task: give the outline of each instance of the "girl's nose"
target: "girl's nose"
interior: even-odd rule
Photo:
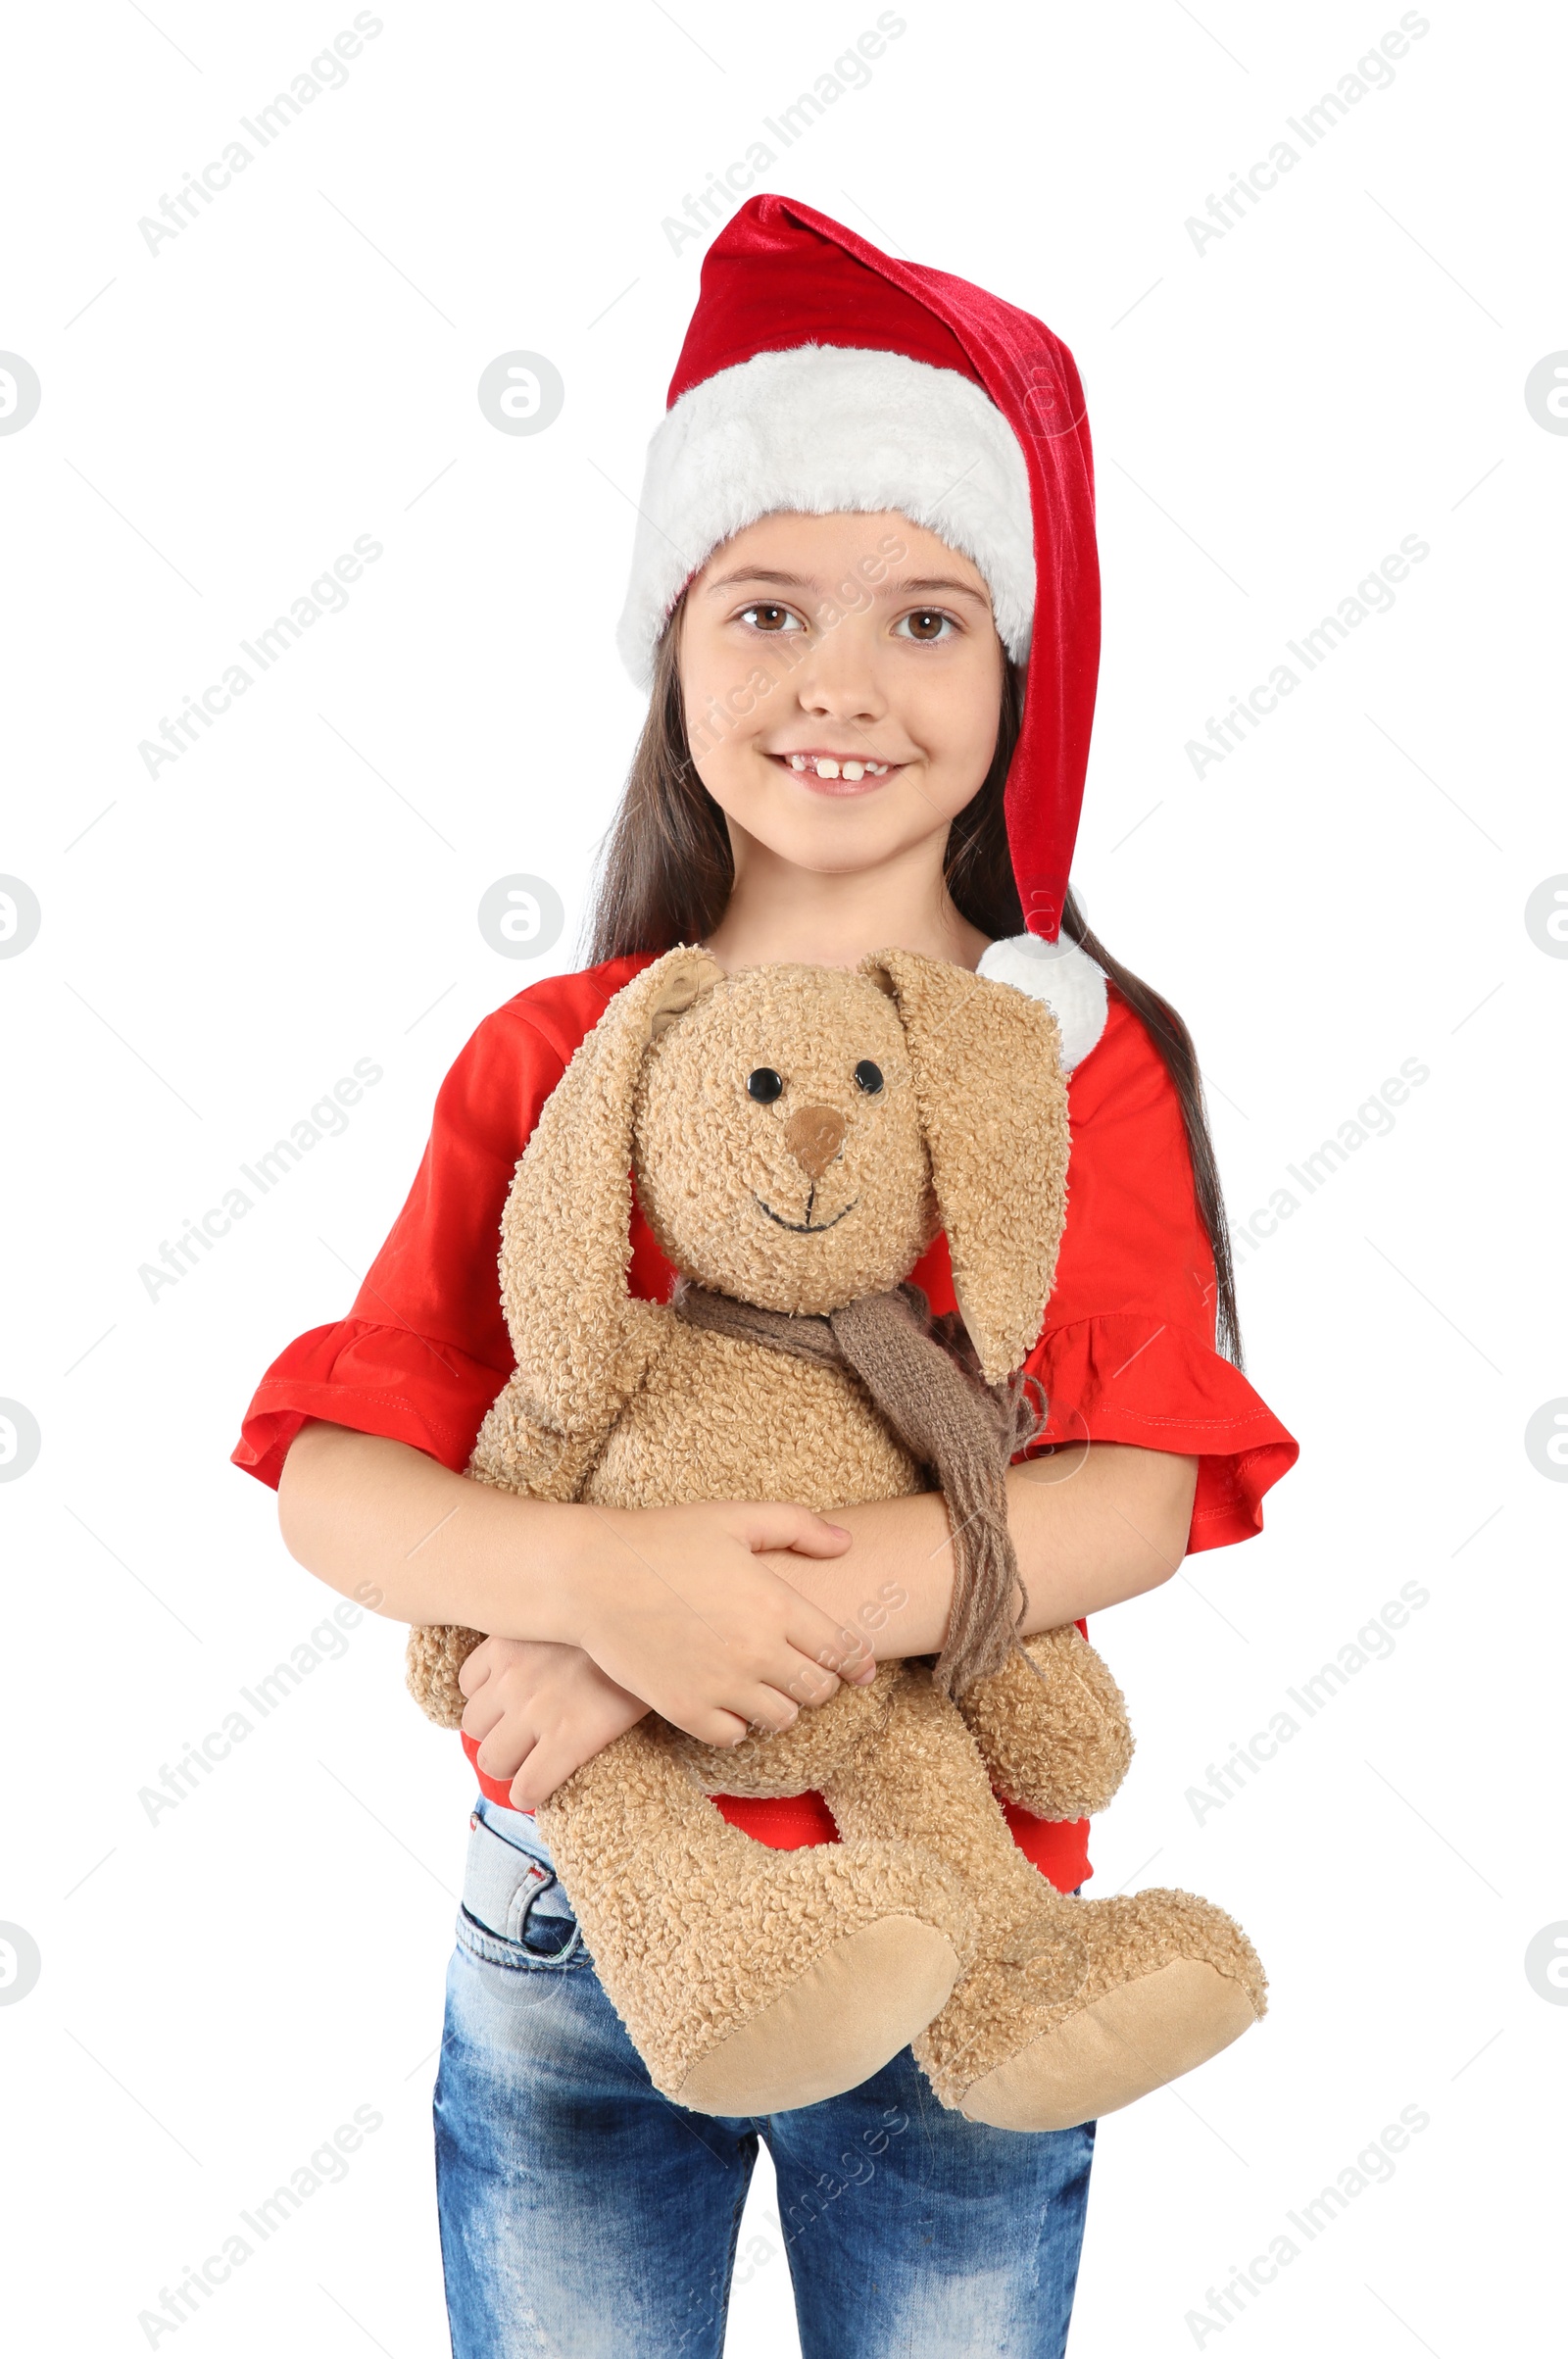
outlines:
[[[887,699],[876,673],[873,652],[859,617],[846,615],[808,650],[791,682],[803,713],[847,723],[875,721],[887,713]]]
[[[784,1144],[813,1184],[840,1152],[847,1126],[845,1116],[834,1108],[823,1106],[807,1106],[796,1109],[784,1127]]]

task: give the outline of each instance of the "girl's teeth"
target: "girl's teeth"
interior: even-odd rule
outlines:
[[[796,754],[788,757],[791,768],[798,773],[810,772],[826,780],[835,780],[842,776],[847,782],[858,782],[867,775],[879,777],[887,774],[890,765],[868,760],[858,761],[848,759],[841,763],[836,758]]]

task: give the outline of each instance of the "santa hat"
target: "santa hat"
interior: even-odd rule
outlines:
[[[952,274],[887,257],[856,232],[793,199],[753,197],[714,239],[703,266],[699,299],[650,449],[619,647],[630,670],[646,686],[655,646],[681,592],[721,541],[771,512],[899,511],[971,559],[989,586],[999,634],[1013,662],[1027,662],[1024,718],[1007,780],[1004,816],[1028,935],[989,951],[981,967],[1053,1002],[1089,1001],[1070,1024],[1075,1044],[1092,1017],[1095,1038],[1103,1019],[1104,980],[1080,952],[1056,945],[1082,799],[1098,669],[1100,602],[1089,431],[1077,370],[1068,350],[1035,318]]]

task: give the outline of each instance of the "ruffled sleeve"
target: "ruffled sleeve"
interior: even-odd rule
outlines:
[[[1188,1549],[1189,1554],[1251,1537],[1262,1529],[1262,1496],[1294,1465],[1299,1447],[1242,1374],[1199,1336],[1158,1316],[1154,1307],[1142,1307],[1049,1327],[1028,1365],[1042,1382],[1051,1411],[1033,1450],[1070,1441],[1119,1442],[1200,1458]]]
[[[1240,1371],[1215,1352],[1215,1264],[1199,1211],[1180,1103],[1157,1049],[1126,1002],[1112,989],[1105,1031],[1068,1084],[1071,1132],[1067,1222],[1045,1331],[1027,1366],[1042,1380],[1051,1420],[1037,1447],[1077,1439],[1127,1443],[1200,1457],[1189,1552],[1248,1539],[1262,1529],[1262,1496],[1294,1465],[1299,1447]]]
[[[511,1372],[510,1354],[502,1345],[505,1366],[461,1352],[449,1336],[432,1336],[417,1329],[354,1315],[307,1332],[290,1344],[267,1371],[247,1410],[233,1462],[276,1488],[287,1450],[308,1417],[416,1446],[456,1472],[466,1465],[480,1423]]]
[[[514,1362],[502,1310],[498,1267],[501,1217],[517,1159],[575,1048],[612,995],[647,960],[635,958],[538,984],[483,1020],[447,1075],[437,1099],[429,1141],[404,1208],[363,1283],[347,1317],[298,1337],[268,1369],[247,1411],[233,1462],[275,1488],[288,1448],[308,1417],[415,1445],[455,1471],[465,1469],[486,1411],[513,1372]]]
[[[1051,1414],[1034,1450],[1071,1441],[1119,1442],[1200,1458],[1189,1547],[1192,1553],[1249,1538],[1262,1529],[1262,1496],[1294,1465],[1299,1447],[1240,1371],[1216,1352],[1215,1265],[1198,1208],[1181,1106],[1158,1051],[1126,1001],[1111,988],[1104,1031],[1069,1080],[1070,1152],[1066,1223],[1046,1325],[1025,1368],[1043,1384]],[[939,1310],[955,1307],[944,1239],[913,1274]]]

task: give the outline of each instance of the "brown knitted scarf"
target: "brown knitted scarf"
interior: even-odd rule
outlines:
[[[906,1449],[934,1475],[948,1506],[955,1557],[953,1599],[947,1637],[932,1677],[945,1694],[958,1694],[1004,1667],[1016,1646],[1023,1606],[1013,1609],[1014,1591],[1023,1594],[1007,1521],[1005,1471],[1012,1456],[1040,1428],[1020,1384],[986,1386],[957,1318],[934,1319],[922,1290],[906,1283],[891,1293],[863,1298],[826,1316],[790,1315],[748,1305],[682,1280],[671,1299],[676,1313],[695,1327],[760,1345],[825,1365],[843,1364],[858,1377]]]

